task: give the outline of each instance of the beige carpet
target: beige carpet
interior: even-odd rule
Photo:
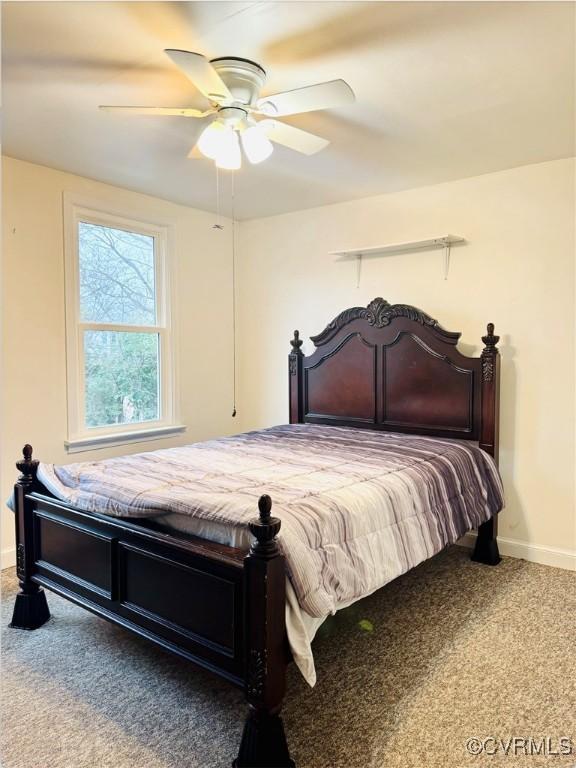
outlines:
[[[470,766],[576,766],[576,574],[507,558],[496,569],[471,563],[465,550],[452,548],[325,623],[314,645],[319,683],[311,690],[292,669],[284,720],[298,768],[466,768]],[[241,692],[49,593],[53,618],[40,630],[29,632],[7,629],[16,584],[13,570],[3,573],[2,768],[224,768],[235,754],[245,713]],[[573,756],[468,755],[464,743],[471,738],[550,737],[553,750],[562,736],[574,740]]]

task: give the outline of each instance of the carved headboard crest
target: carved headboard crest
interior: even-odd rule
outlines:
[[[421,310],[413,306],[404,304],[391,304],[379,296],[370,302],[367,307],[353,307],[342,312],[332,321],[326,327],[320,334],[311,337],[312,342],[317,346],[323,345],[339,332],[345,325],[354,320],[363,319],[371,326],[382,328],[390,324],[392,319],[398,317],[405,317],[433,329],[448,341],[456,344],[461,334],[447,331],[439,325],[438,321],[432,318]]]

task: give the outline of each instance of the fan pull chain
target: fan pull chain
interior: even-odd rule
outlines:
[[[215,163],[216,181],[216,222],[212,228],[218,230],[223,230],[224,228],[221,223],[220,200],[220,183],[219,168]]]
[[[237,373],[236,360],[236,230],[235,207],[235,172],[232,170],[231,189],[232,190],[231,197],[232,203],[231,207],[232,219],[232,320],[233,342],[233,408],[232,417],[236,417],[236,395],[237,391],[236,386]]]

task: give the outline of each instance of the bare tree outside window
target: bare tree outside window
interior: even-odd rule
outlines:
[[[80,298],[80,318],[83,323],[120,325],[126,328],[112,330],[91,328],[83,331],[85,395],[85,426],[91,428],[156,420],[160,418],[159,375],[160,350],[158,333],[151,330],[142,330],[142,326],[154,326],[157,320],[154,237],[86,222],[79,222],[78,230]]]

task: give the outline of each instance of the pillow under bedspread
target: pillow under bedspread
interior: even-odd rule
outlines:
[[[256,516],[259,495],[268,493],[273,499],[273,514],[283,520],[279,543],[286,558],[288,573],[302,609],[314,617],[325,617],[340,605],[367,595],[446,547],[499,511],[503,505],[502,483],[493,459],[472,442],[310,424],[281,426],[186,446],[104,460],[59,466],[40,464],[39,479],[56,496],[83,510],[124,517],[145,517],[174,512],[241,527]]]

